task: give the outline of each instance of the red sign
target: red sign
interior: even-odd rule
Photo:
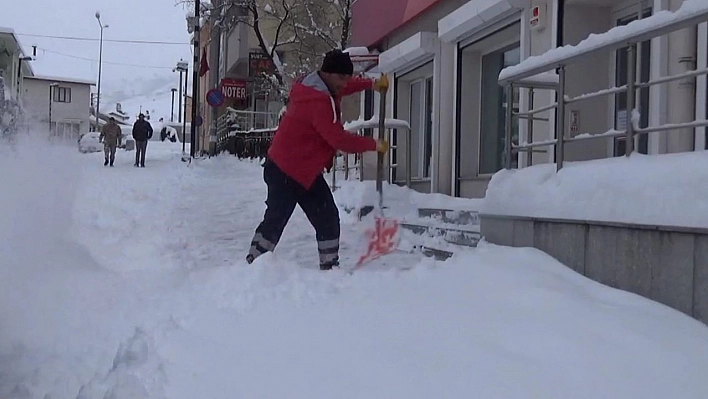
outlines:
[[[239,79],[234,79],[226,78],[221,80],[221,86],[222,92],[226,98],[244,100],[247,98],[247,82]]]
[[[276,71],[275,65],[268,55],[264,53],[260,52],[250,52],[249,55],[249,77],[260,77],[264,75],[275,75]]]

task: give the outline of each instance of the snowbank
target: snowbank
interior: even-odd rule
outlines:
[[[612,221],[628,223],[708,228],[708,153],[703,152],[651,156],[634,154],[629,158],[624,157],[565,164],[558,174],[553,164],[539,165],[518,170],[503,170],[494,175],[489,185],[481,212],[489,214],[599,221]]]
[[[384,183],[383,190],[384,195],[383,202],[384,210],[388,216],[412,219],[417,218],[417,209],[422,208],[431,208],[436,209],[476,211],[481,207],[481,199],[456,198],[441,194],[424,194],[408,188],[392,184]],[[375,181],[337,180],[338,189],[334,192],[335,199],[342,210],[349,211],[367,206],[378,206],[379,195],[376,190]]]
[[[594,51],[616,43],[626,44],[631,37],[682,21],[691,19],[701,14],[708,13],[708,3],[704,0],[685,0],[681,6],[676,12],[664,11],[657,12],[649,17],[634,21],[624,26],[617,26],[602,34],[591,34],[585,39],[576,45],[567,45],[552,49],[541,55],[529,57],[517,65],[506,67],[499,74],[499,81],[506,80],[514,76],[528,72],[545,65],[550,69],[554,67],[562,61],[567,58]]]
[[[0,198],[0,355],[0,399],[149,399],[316,398],[663,398],[702,399],[708,397],[708,327],[664,305],[590,281],[537,250],[507,248],[484,244],[441,263],[414,254],[394,253],[369,264],[349,277],[341,269],[325,273],[318,271],[315,235],[301,209],[294,213],[275,252],[247,265],[242,257],[263,214],[266,189],[259,164],[226,155],[182,164],[180,145],[157,142],[148,147],[146,169],[132,168],[133,154],[118,152],[115,169],[102,166],[102,153],[79,155],[74,147],[48,151],[31,151],[0,157],[0,185],[14,188]],[[341,249],[344,260],[356,258],[357,224],[343,221]],[[387,201],[421,205],[427,196],[387,185]],[[356,201],[374,182],[349,182],[351,198],[344,189],[336,193],[340,202]],[[403,273],[396,266],[412,268]]]

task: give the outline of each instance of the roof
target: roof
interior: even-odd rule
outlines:
[[[33,76],[28,76],[24,78],[31,79],[58,82],[81,84],[95,86],[96,84],[94,81],[85,79],[72,78],[64,77],[48,76],[44,75],[40,76],[37,75]]]
[[[7,34],[11,36],[15,42],[18,48],[21,52],[23,56],[29,56],[29,54],[25,51],[20,42],[17,35],[13,29],[8,27],[4,27],[0,26],[0,35]],[[30,75],[34,75],[34,71],[30,63],[24,63],[29,70],[30,71]]]

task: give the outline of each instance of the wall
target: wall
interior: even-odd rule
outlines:
[[[586,38],[592,33],[602,33],[613,27],[611,7],[603,7],[567,4],[565,8],[563,30],[564,45],[575,45]],[[615,83],[609,81],[610,71],[611,53],[604,53],[589,57],[581,62],[570,65],[566,70],[566,85],[567,95],[572,97],[612,87]],[[566,121],[570,120],[569,116],[571,111],[575,110],[579,112],[579,132],[571,133],[569,127],[569,121],[566,126],[566,137],[571,137],[585,133],[598,134],[603,133],[614,126],[609,119],[608,112],[611,96],[603,96],[567,105]],[[602,158],[612,155],[608,152],[608,139],[597,139],[568,143],[565,148],[567,161],[577,161]]]
[[[90,109],[90,86],[86,84],[59,82],[60,87],[71,87],[71,103],[66,103],[52,102],[52,121],[56,122],[64,120],[80,120],[81,124],[82,132],[88,132],[89,128]],[[25,78],[24,83],[24,94],[23,101],[26,112],[35,120],[44,122],[48,122],[49,106],[49,86],[50,82],[45,80]]]
[[[494,244],[518,247],[534,247],[547,253],[577,272],[606,285],[638,294],[676,309],[703,322],[708,324],[708,229],[689,229],[677,227],[649,226],[581,221],[556,220],[486,215],[481,215],[481,232],[487,241]]]

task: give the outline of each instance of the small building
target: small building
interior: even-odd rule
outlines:
[[[23,102],[26,115],[34,121],[45,124],[50,130],[52,136],[62,139],[68,139],[77,140],[83,134],[89,132],[90,126],[90,118],[91,86],[95,85],[94,81],[61,77],[43,76],[27,76],[24,83]]]

